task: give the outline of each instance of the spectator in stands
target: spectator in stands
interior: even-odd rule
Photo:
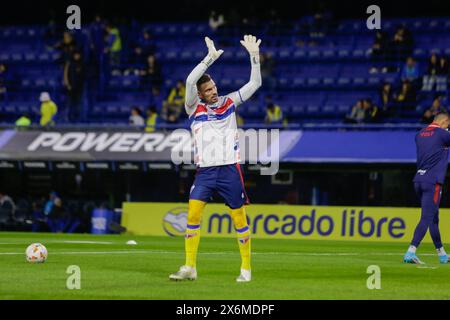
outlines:
[[[415,89],[408,80],[404,80],[402,83],[401,87],[399,92],[394,95],[394,100],[397,102],[404,104],[405,107],[409,106],[410,107],[414,106],[414,105],[416,101],[416,91]]]
[[[23,113],[15,122],[15,126],[19,128],[23,128],[27,127],[31,125],[31,118],[29,114],[27,113]]]
[[[10,211],[10,219],[13,220],[14,220],[15,217],[16,205],[10,196],[5,193],[4,191],[0,191],[0,209],[6,210]]]
[[[63,39],[52,47],[50,47],[50,48],[58,50],[61,52],[61,57],[60,61],[63,65],[69,60],[72,58],[73,52],[77,49],[77,45],[72,35],[69,31],[64,31],[63,35]]]
[[[40,100],[41,104],[40,111],[41,116],[40,123],[41,126],[51,126],[55,124],[55,117],[57,113],[58,109],[56,104],[52,101],[48,92],[42,92],[40,95]]]
[[[331,11],[327,8],[325,3],[318,1],[318,7],[313,16],[313,19],[310,26],[310,38],[316,38],[323,37],[327,33],[331,23],[332,19],[332,15]]]
[[[378,30],[375,35],[375,39],[373,44],[372,45],[371,49],[371,53],[373,57],[384,58],[386,54],[388,51],[388,44],[389,46],[388,36],[386,32],[379,30]]]
[[[429,60],[427,70],[423,78],[423,83],[422,90],[425,91],[431,91],[436,83],[437,81],[437,76],[439,65],[438,57],[436,53],[432,53]]]
[[[36,232],[39,231],[42,225],[43,224],[47,225],[47,217],[44,213],[44,208],[46,201],[46,197],[42,197],[33,201],[32,200],[31,209],[32,213],[31,214],[33,222],[32,225],[32,232]]]
[[[442,106],[441,101],[441,97],[439,96],[434,99],[430,108],[425,111],[422,117],[421,122],[425,124],[429,124],[433,122],[434,118],[438,113],[442,112],[446,112],[446,109]]]
[[[2,100],[6,95],[7,89],[6,85],[7,77],[7,70],[5,64],[1,63],[0,64],[0,100]]]
[[[388,36],[385,31],[378,30],[375,35],[375,39],[370,50],[371,57],[373,61],[373,62],[382,61],[386,60],[389,50],[389,45]],[[387,71],[387,67],[383,67],[380,69],[376,66],[372,66],[370,70],[370,73],[377,73],[381,71]]]
[[[439,91],[446,91],[448,87],[448,77],[450,74],[450,68],[446,57],[442,56],[439,60],[439,63],[437,71],[437,79],[436,90]]]
[[[145,66],[148,62],[148,57],[154,54],[156,50],[156,46],[149,30],[145,29],[143,32],[142,36],[140,36],[131,53],[128,61],[129,67],[124,71],[124,75],[134,74],[139,76]]]
[[[412,57],[408,57],[404,66],[401,73],[401,77],[402,81],[408,80],[413,86],[415,84],[418,79],[420,75],[419,72],[419,68],[417,62]]]
[[[63,80],[64,86],[67,91],[68,103],[68,116],[69,120],[73,122],[78,121],[80,116],[81,102],[84,88],[85,70],[81,52],[75,51],[73,54],[72,59],[66,62],[64,69],[64,75]]]
[[[450,67],[448,61],[448,60],[445,56],[441,56],[439,60],[439,65],[438,74],[441,80],[442,81],[438,82],[437,91],[446,91],[448,88],[448,79],[450,75]]]
[[[213,32],[219,32],[222,26],[224,26],[225,22],[224,15],[213,10],[210,14],[209,17],[209,26]]]
[[[392,85],[388,82],[384,82],[386,83],[383,83],[380,93],[380,100],[381,106],[384,110],[385,109],[388,107],[392,100],[393,96],[392,89]]]
[[[129,118],[129,123],[131,126],[142,127],[146,124],[142,115],[142,112],[140,108],[136,106],[133,106],[131,110],[131,114]]]
[[[138,47],[136,47],[136,49],[140,49],[140,51],[144,57],[146,57],[151,54],[154,54],[156,50],[156,46],[155,41],[151,32],[148,28],[143,31],[142,38],[141,36],[138,43]]]
[[[153,132],[155,131],[158,119],[158,116],[156,108],[154,105],[150,105],[147,110],[146,128],[145,129],[146,132]]]
[[[393,93],[392,86],[389,82],[385,82],[382,86],[379,95],[379,102],[380,108],[379,112],[381,117],[387,118],[391,116],[391,109],[393,98]]]
[[[363,101],[362,99],[357,101],[357,103],[353,106],[350,114],[346,116],[345,120],[343,121],[346,123],[362,123],[364,120],[366,116],[366,112],[364,108]]]
[[[96,14],[93,22],[88,26],[89,30],[89,48],[94,60],[98,63],[100,59],[100,56],[104,49],[104,45],[105,29],[106,27],[105,22],[101,16],[102,15]]]
[[[145,68],[140,71],[140,74],[143,78],[143,83],[146,85],[157,86],[161,86],[162,84],[162,77],[160,64],[157,61],[154,54],[150,54],[147,58],[147,62]]]
[[[66,226],[66,215],[63,208],[63,204],[61,199],[56,192],[52,191],[49,195],[49,199],[46,203],[44,209],[44,216],[46,221],[52,232],[63,232]]]
[[[105,53],[109,55],[109,62],[111,67],[118,67],[120,64],[122,45],[121,37],[119,29],[111,23],[106,24],[106,30],[107,34],[106,39],[106,44],[104,50]]]
[[[443,56],[441,56],[439,60],[439,64],[438,73],[439,75],[448,76],[450,72],[450,69],[447,57]]]
[[[391,45],[393,57],[394,59],[399,60],[404,59],[406,56],[411,54],[413,49],[413,38],[410,31],[404,26],[406,25],[401,25],[396,29]]]
[[[166,101],[164,101],[162,110],[161,114],[161,118],[169,123],[177,123],[182,112],[184,108],[185,94],[185,86],[183,80],[178,80],[176,86],[172,88]]]
[[[365,112],[363,122],[365,123],[369,123],[378,122],[379,118],[379,112],[378,107],[374,104],[370,98],[367,98],[362,101],[362,105]]]
[[[448,65],[446,65],[445,56],[441,67],[441,59],[439,59],[436,53],[432,53],[429,60],[428,67],[426,73],[423,78],[423,82],[422,91],[432,91],[436,85],[436,91],[444,91],[447,89],[447,85]]]
[[[365,98],[367,99],[362,99],[357,101],[357,102],[353,107],[351,111],[350,115],[346,116],[344,123],[351,123],[356,124],[377,122],[379,119],[379,111],[377,106],[372,102],[370,98]]]
[[[280,106],[272,102],[267,105],[266,110],[265,123],[268,124],[281,124],[283,121],[283,113]]]

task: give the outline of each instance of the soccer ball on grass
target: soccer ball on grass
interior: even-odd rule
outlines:
[[[26,250],[26,258],[28,262],[35,263],[42,263],[46,261],[48,254],[46,247],[43,244],[39,243],[34,243],[30,245],[29,245]]]

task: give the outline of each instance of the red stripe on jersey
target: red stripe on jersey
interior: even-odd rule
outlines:
[[[225,102],[221,107],[214,109],[212,110],[216,113],[218,113],[220,114],[226,111],[233,103],[232,99],[228,98],[227,98]]]
[[[198,113],[203,112],[207,112],[207,109],[205,105],[201,104],[199,104],[196,109],[192,116],[194,116]]]
[[[433,130],[436,128],[440,128],[440,126],[433,122],[434,123],[432,123],[427,127],[425,129],[426,131]]]

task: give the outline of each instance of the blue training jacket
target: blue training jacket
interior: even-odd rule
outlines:
[[[448,146],[450,146],[450,132],[439,127],[436,123],[432,123],[427,127],[421,130],[415,137],[417,156],[417,171],[413,181],[416,182],[423,182],[435,184],[438,183],[443,184],[445,179],[448,163]]]

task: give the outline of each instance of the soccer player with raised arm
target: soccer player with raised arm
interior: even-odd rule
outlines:
[[[186,261],[179,271],[169,276],[170,280],[193,280],[197,279],[196,259],[200,238],[200,226],[203,209],[214,193],[218,192],[225,200],[226,205],[230,208],[230,213],[237,235],[241,258],[241,265],[240,274],[235,281],[242,282],[251,281],[250,251],[250,231],[247,221],[244,205],[249,203],[244,187],[244,183],[240,165],[239,140],[235,113],[236,107],[251,97],[261,85],[261,77],[259,57],[259,46],[261,41],[250,35],[246,35],[240,42],[250,54],[251,73],[249,82],[237,91],[224,96],[219,96],[216,85],[212,78],[204,72],[222,55],[223,50],[216,50],[213,41],[206,36],[205,40],[208,50],[207,56],[195,67],[186,80],[186,94],[185,109],[192,122],[191,127],[194,138],[194,160],[198,168],[194,183],[191,188],[189,199],[188,219],[185,240]]]
[[[429,228],[431,237],[436,248],[440,263],[448,263],[448,257],[444,249],[441,239],[439,228],[439,204],[441,199],[442,187],[445,179],[448,163],[448,148],[450,145],[450,134],[447,130],[450,124],[449,114],[442,112],[436,115],[433,123],[419,132],[415,138],[417,153],[417,171],[413,181],[416,192],[421,202],[422,211],[420,220],[415,230],[412,241],[404,257],[404,262],[418,264],[423,264],[416,255],[416,250]]]

